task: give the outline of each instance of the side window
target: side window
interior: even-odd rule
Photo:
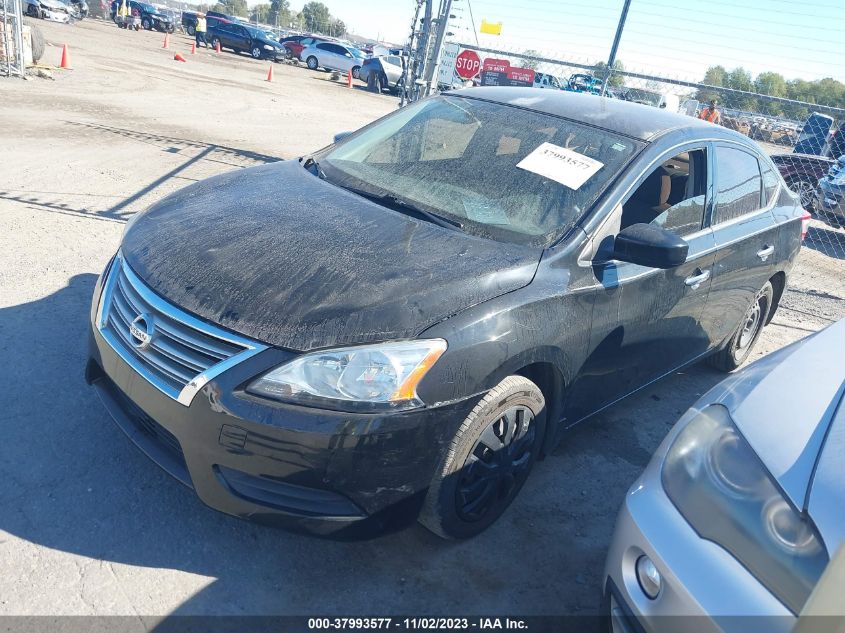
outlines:
[[[731,220],[758,210],[762,207],[762,181],[759,165],[756,157],[739,149],[717,146],[716,151],[716,163],[717,167],[716,182],[716,207],[714,224]]]
[[[761,162],[763,182],[763,185],[765,193],[765,204],[768,205],[776,194],[780,179],[777,173],[767,163]]]
[[[682,237],[693,233],[701,229],[704,215],[706,182],[706,152],[702,149],[684,152],[664,162],[651,172],[623,204],[620,230],[637,223],[644,223],[657,225],[673,232]]]
[[[322,50],[328,52],[332,52],[330,46],[327,44],[321,43],[316,45],[317,50]]]

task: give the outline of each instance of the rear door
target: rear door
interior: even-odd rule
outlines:
[[[711,166],[714,176],[714,206],[708,222],[713,229],[716,251],[710,295],[702,323],[714,345],[719,346],[736,331],[742,319],[763,286],[773,276],[775,263],[783,254],[777,252],[777,225],[772,210],[778,196],[779,188],[769,192],[764,188],[760,162],[753,151],[738,144],[714,143]]]

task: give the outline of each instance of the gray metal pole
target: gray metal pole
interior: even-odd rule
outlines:
[[[425,79],[425,97],[431,93],[432,82],[436,81],[436,75],[439,66],[443,41],[448,28],[449,19],[451,12],[452,0],[442,0],[441,11],[438,18],[435,43],[432,53],[427,63]]]
[[[603,83],[601,95],[604,96],[606,91],[608,82],[613,70],[613,66],[616,60],[616,56],[630,5],[631,0],[624,0],[624,4],[608,60],[607,65],[604,82]]]

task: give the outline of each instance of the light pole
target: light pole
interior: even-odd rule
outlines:
[[[607,85],[611,76],[616,59],[617,52],[631,2],[631,0],[624,0],[624,4],[608,60],[605,74],[605,78],[602,87],[601,96],[605,95],[607,89]]]

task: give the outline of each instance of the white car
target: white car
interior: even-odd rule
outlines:
[[[360,69],[363,64],[365,56],[361,51],[353,47],[335,42],[327,42],[323,41],[313,43],[302,50],[299,58],[305,61],[309,69],[315,70],[321,68],[346,72],[351,70],[354,78],[358,78]]]

